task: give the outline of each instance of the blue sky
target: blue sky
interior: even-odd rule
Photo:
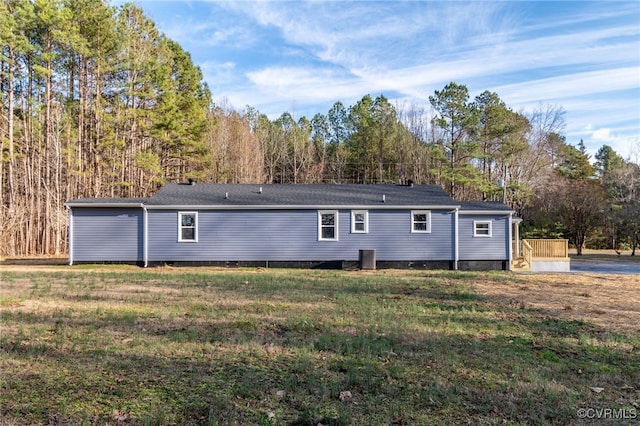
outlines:
[[[384,95],[398,105],[416,104],[429,109],[428,97],[451,81],[466,85],[472,98],[486,90],[495,91],[510,108],[528,114],[540,107],[559,106],[566,110],[564,134],[568,142],[575,145],[582,139],[592,155],[605,143],[627,158],[640,162],[640,1],[634,1],[430,1],[283,1],[269,2],[177,1],[139,0],[134,2],[154,21],[159,29],[190,53],[195,64],[200,66],[217,104],[224,102],[242,111],[248,104],[273,119],[287,110],[296,118],[326,113],[337,100],[350,107],[365,95]]]

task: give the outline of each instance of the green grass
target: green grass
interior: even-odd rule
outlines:
[[[579,408],[612,408],[640,415],[640,340],[638,335],[618,334],[582,321],[570,321],[482,297],[473,290],[474,280],[521,283],[527,278],[507,273],[475,273],[398,271],[369,273],[307,270],[241,270],[227,271],[93,269],[86,267],[58,273],[3,273],[0,291],[0,353],[1,367],[0,424],[63,424],[206,425],[251,424],[265,425],[506,424],[582,424],[576,413]],[[596,394],[591,387],[606,389]]]

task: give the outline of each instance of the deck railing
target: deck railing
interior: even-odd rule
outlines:
[[[568,240],[564,239],[528,239],[522,240],[523,244],[523,255],[527,245],[531,251],[531,257],[538,258],[568,258]]]
[[[533,251],[532,247],[528,242],[528,240],[522,240],[522,256],[525,260],[528,266],[532,265]]]

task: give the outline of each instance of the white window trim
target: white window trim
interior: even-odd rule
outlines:
[[[339,241],[339,214],[337,210],[319,210],[318,213],[318,241]],[[334,238],[322,238],[322,231],[323,227],[322,222],[322,214],[333,214],[335,217],[334,229],[335,228]]]
[[[475,221],[473,222],[474,226],[474,237],[487,238],[493,237],[492,236],[492,221],[488,221],[485,220],[481,221]],[[478,225],[480,225],[481,224],[487,224],[488,226],[488,234],[486,234],[478,233]]]
[[[178,242],[194,243],[198,242],[198,231],[199,223],[198,212],[192,211],[186,211],[184,212],[178,212]],[[194,235],[194,239],[182,239],[182,230],[183,229],[182,222],[182,215],[194,215],[195,217]]]
[[[411,213],[411,233],[431,233],[431,211],[429,210],[412,210]],[[427,225],[426,230],[416,230],[414,226],[416,222],[414,221],[416,213],[417,214],[425,214],[426,216]]]
[[[351,213],[351,231],[352,233],[356,233],[365,234],[369,232],[369,227],[368,210],[352,210]],[[364,217],[364,230],[357,230],[356,227],[356,220],[355,218],[357,214],[362,214]]]

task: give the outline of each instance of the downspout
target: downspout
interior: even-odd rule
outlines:
[[[69,266],[73,266],[73,211],[71,207],[67,207],[69,211],[68,216],[69,223],[68,230],[68,250],[69,262]]]
[[[456,208],[454,212],[454,270],[458,270],[459,252],[459,243],[458,245],[459,234],[458,230],[459,224],[459,208]]]
[[[509,271],[513,270],[513,240],[512,242],[513,234],[512,236],[513,228],[513,212],[509,212],[508,229],[507,249],[508,255],[508,269]]]
[[[147,207],[143,206],[143,261],[143,267],[147,268],[148,264],[148,212]]]

